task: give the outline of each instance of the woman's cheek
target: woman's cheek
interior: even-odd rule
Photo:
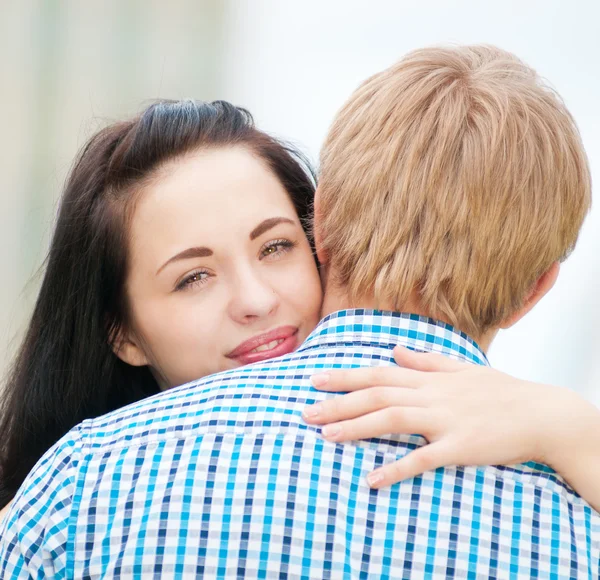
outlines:
[[[201,371],[202,362],[199,354],[206,351],[205,330],[207,322],[200,323],[200,314],[194,301],[184,300],[178,300],[177,303],[167,303],[155,309],[153,313],[148,313],[147,328],[147,342],[161,371],[172,385],[185,383],[200,376],[195,374]]]
[[[303,272],[300,277],[304,282],[301,293],[305,304],[309,306],[311,312],[315,312],[317,317],[317,322],[320,318],[320,311],[323,295],[320,275],[311,253],[310,255],[305,257],[305,261],[303,265]]]
[[[299,264],[291,271],[287,273],[282,282],[282,294],[295,313],[300,313],[302,318],[299,322],[305,323],[309,327],[307,332],[311,332],[320,320],[320,312],[322,301],[322,289],[319,275],[311,254],[309,257]]]

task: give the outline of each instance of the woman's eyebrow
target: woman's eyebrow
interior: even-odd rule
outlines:
[[[253,229],[249,236],[251,241],[255,239],[270,229],[281,223],[287,223],[295,225],[294,221],[288,218],[284,217],[272,217],[274,218],[269,218],[260,223],[258,226]]]
[[[156,275],[157,275],[168,265],[176,261],[193,258],[213,256],[213,252],[210,248],[204,247],[192,247],[181,252],[172,257],[168,260],[157,270]],[[294,221],[285,217],[273,217],[265,220],[255,227],[250,234],[250,241],[255,239],[270,229],[281,223],[287,223],[295,225]]]
[[[172,257],[168,260],[157,270],[156,275],[157,275],[168,265],[176,261],[200,257],[207,257],[213,255],[213,251],[209,248],[205,247],[191,247],[179,253]]]

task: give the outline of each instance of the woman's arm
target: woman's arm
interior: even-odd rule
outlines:
[[[571,419],[573,426],[571,433],[567,434],[562,444],[556,443],[552,451],[548,451],[548,464],[561,474],[564,478],[596,511],[600,512],[600,410],[583,400],[581,404],[574,404],[571,410],[572,414]]]
[[[368,475],[371,487],[382,487],[444,465],[475,465],[508,464],[536,461],[551,466],[586,500],[600,512],[600,410],[569,389],[523,381],[489,368],[454,361],[440,355],[417,353],[397,346],[393,354],[400,367],[379,367],[334,371],[313,376],[313,383],[319,390],[352,392],[305,408],[304,418],[309,423],[323,425],[322,434],[327,440],[340,442],[380,436],[389,433],[414,433],[423,435],[430,443]]]

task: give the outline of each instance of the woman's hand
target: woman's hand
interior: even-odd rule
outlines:
[[[421,434],[430,443],[410,453],[400,460],[373,471],[367,478],[370,486],[379,488],[445,465],[472,465],[513,464],[532,460],[548,464],[558,470],[565,453],[577,455],[577,448],[581,446],[582,426],[595,424],[596,434],[600,428],[600,411],[568,389],[538,384],[516,379],[493,369],[454,361],[441,355],[417,353],[397,346],[393,355],[400,367],[377,367],[332,371],[312,376],[313,384],[318,390],[351,392],[307,407],[303,414],[307,423],[323,425],[322,434],[326,440],[338,442],[376,437],[392,433]],[[569,466],[563,461],[564,471],[576,472],[581,466]]]

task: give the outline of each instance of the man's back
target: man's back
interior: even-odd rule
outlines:
[[[168,577],[311,578],[494,577],[593,578],[600,572],[600,517],[550,469],[534,464],[506,467],[441,469],[378,491],[369,488],[363,478],[371,469],[399,457],[425,442],[418,436],[402,436],[341,445],[322,440],[317,429],[305,424],[300,415],[305,405],[326,396],[311,389],[309,378],[318,368],[392,364],[390,348],[396,344],[444,353],[485,365],[485,356],[471,340],[446,325],[412,315],[352,310],[335,313],[324,319],[298,351],[290,356],[217,375],[164,393],[98,419],[84,423],[64,438],[30,475],[4,524],[0,553],[3,578],[26,576],[86,577]]]

